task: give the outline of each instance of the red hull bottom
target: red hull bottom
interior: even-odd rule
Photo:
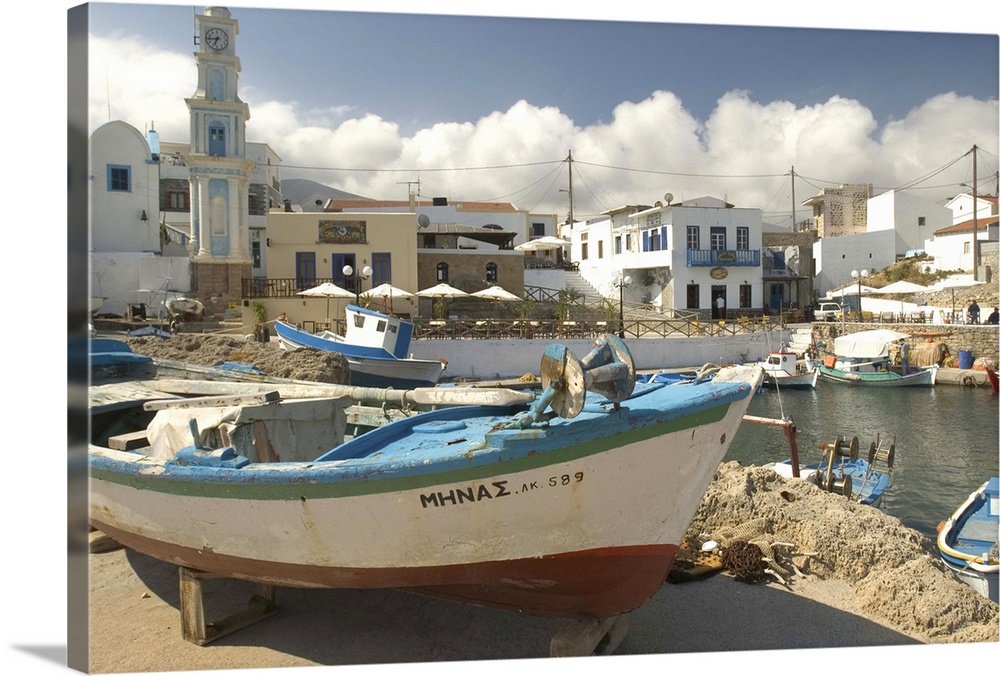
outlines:
[[[677,545],[667,545],[612,548],[525,559],[457,565],[413,568],[363,569],[327,567],[252,560],[160,542],[94,521],[94,526],[123,545],[155,558],[204,572],[278,586],[365,589],[396,588],[450,600],[552,617],[575,618],[607,618],[626,613],[644,604],[660,589],[672,565],[677,549]]]

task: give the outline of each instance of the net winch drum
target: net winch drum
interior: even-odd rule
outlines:
[[[568,419],[575,417],[582,411],[587,391],[592,391],[602,395],[617,406],[633,393],[635,382],[635,369],[632,357],[624,341],[612,334],[606,334],[595,342],[591,352],[581,360],[562,344],[550,345],[543,354],[540,369],[543,391],[531,409],[521,420],[520,424],[525,428],[533,422],[540,422],[556,416]],[[545,412],[551,406],[552,411]]]

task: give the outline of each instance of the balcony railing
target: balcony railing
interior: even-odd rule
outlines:
[[[717,250],[687,249],[687,267],[713,267],[717,266],[728,267],[742,266],[747,267],[757,267],[761,265],[760,249]]]

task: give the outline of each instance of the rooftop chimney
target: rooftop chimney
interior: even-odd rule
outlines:
[[[284,202],[284,211],[287,212],[291,212],[293,211],[290,199],[285,199]]]

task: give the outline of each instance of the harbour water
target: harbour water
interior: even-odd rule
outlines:
[[[763,390],[752,402],[747,414],[773,418],[791,417],[800,431],[797,439],[801,465],[817,462],[824,456],[818,445],[842,435],[847,439],[858,436],[861,458],[867,458],[869,446],[880,434],[884,449],[895,440],[895,457],[891,486],[884,499],[883,510],[912,528],[933,539],[937,528],[974,489],[991,476],[997,476],[1000,463],[1000,423],[998,398],[989,387],[948,386],[900,388],[862,388],[825,382],[821,379],[812,390]],[[725,460],[735,460],[745,465],[760,465],[788,458],[788,444],[780,428],[744,422],[736,436]]]

